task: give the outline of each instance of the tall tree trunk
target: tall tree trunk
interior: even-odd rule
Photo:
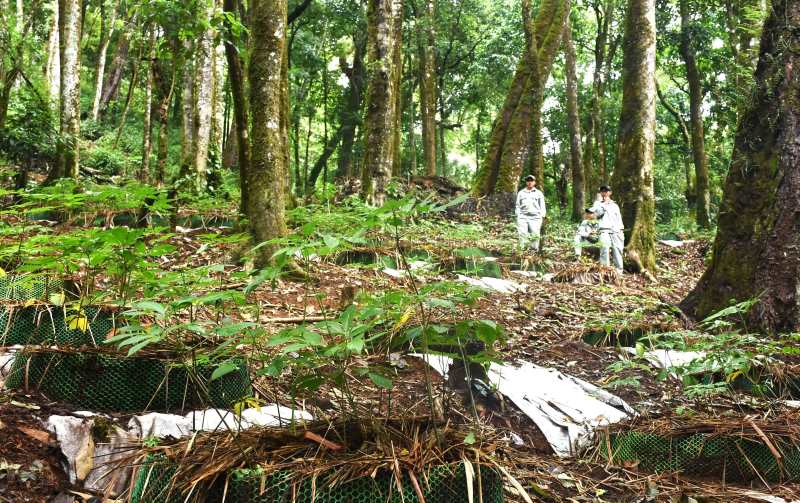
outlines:
[[[417,149],[415,128],[416,122],[416,102],[414,98],[415,90],[416,85],[412,84],[409,100],[408,135],[409,163],[410,161],[409,172],[411,176],[416,176],[418,171]]]
[[[613,54],[609,54],[609,40],[617,0],[594,0],[594,10],[597,23],[597,34],[595,40],[594,55],[595,57],[590,112],[587,119],[585,149],[583,153],[585,184],[590,188],[591,194],[595,193],[600,184],[607,182],[607,171],[605,167],[605,153],[602,147],[604,132],[602,117],[603,113],[603,102],[605,86],[605,74],[606,62],[613,58]]]
[[[705,229],[710,228],[710,203],[708,165],[705,149],[703,116],[702,109],[703,93],[699,73],[696,62],[695,51],[692,46],[693,40],[693,24],[691,18],[692,11],[688,0],[680,0],[681,26],[681,38],[680,51],[685,64],[689,91],[691,123],[692,152],[695,169],[696,191],[696,219],[699,227]]]
[[[284,71],[286,57],[287,0],[255,0],[252,4],[252,43],[250,67],[250,101],[252,108],[252,159],[247,178],[249,215],[254,243],[260,244],[285,234],[286,230],[284,215],[285,205],[286,177],[288,172],[288,140],[286,136],[288,89],[288,74]],[[275,245],[261,247],[257,252],[256,266],[261,268],[271,263]]]
[[[419,26],[420,49],[419,53],[420,73],[420,113],[422,125],[422,136],[425,165],[425,172],[427,176],[436,176],[436,121],[435,116],[437,108],[437,87],[435,49],[435,0],[425,0],[422,14],[418,20]]]
[[[568,21],[565,28],[563,38],[565,58],[568,123],[570,139],[570,163],[572,174],[572,220],[581,221],[585,205],[585,192],[582,153],[582,136],[578,100],[578,88],[576,54],[571,31],[571,25]]]
[[[128,58],[132,33],[136,20],[135,13],[128,21],[120,34],[105,84],[101,87],[103,91],[101,97],[99,111],[101,117],[110,103],[117,95],[124,71],[128,65]]]
[[[655,110],[656,106],[655,71],[656,45],[655,0],[628,0],[625,26],[623,72],[623,99],[618,138],[619,142],[613,185],[621,211],[625,228],[626,247],[630,258],[639,266],[650,271],[655,270],[655,205],[653,169],[655,138]]]
[[[195,79],[194,58],[187,56],[195,53],[191,46],[191,42],[187,42],[184,48],[187,55],[184,59],[182,67],[181,90],[179,97],[181,102],[181,156],[179,177],[183,179],[191,176],[192,168],[194,160],[193,149],[194,144],[195,120],[195,98],[194,94],[195,90]]]
[[[361,121],[361,111],[363,98],[363,93],[366,81],[366,69],[364,63],[364,53],[366,49],[366,37],[357,33],[354,37],[354,53],[352,67],[347,70],[348,79],[347,104],[342,110],[341,123],[343,127],[342,137],[337,169],[337,177],[348,177],[353,176],[353,152],[356,130]],[[342,57],[342,68],[346,68],[346,63]]]
[[[116,148],[118,144],[126,124],[127,117],[132,101],[136,85],[138,82],[144,45],[140,42],[138,53],[133,65],[133,71],[129,81],[128,92],[127,90],[125,102],[121,116],[114,143],[114,148]]]
[[[191,149],[194,187],[198,193],[202,193],[207,188],[208,178],[208,163],[213,107],[212,101],[213,97],[214,77],[213,39],[214,35],[212,29],[208,28],[199,38],[195,55],[195,68],[193,98],[193,114],[194,119]],[[205,21],[209,21],[211,17],[212,6],[209,0],[203,0],[200,5],[201,15]]]
[[[52,103],[59,99],[60,87],[60,70],[59,17],[58,0],[53,0],[53,17],[51,27],[49,31],[47,57],[45,77],[47,84],[48,96]]]
[[[529,160],[540,185],[544,180],[541,141],[541,109],[544,93],[544,86],[550,73],[570,9],[570,0],[543,0],[534,21],[531,14],[530,0],[523,0],[523,18],[527,44],[526,53],[520,62],[514,80],[499,117],[495,122],[486,159],[476,177],[472,191],[477,195],[486,195],[497,192],[512,192],[517,189],[520,177]]]
[[[403,44],[403,15],[401,10],[399,15],[394,19],[394,39],[392,52],[393,68],[393,73],[392,82],[394,101],[392,137],[392,168],[391,175],[394,177],[399,177],[402,170],[401,162],[402,144],[402,118],[403,102],[402,98],[403,56],[402,50]]]
[[[152,151],[152,127],[151,127],[153,111],[152,98],[152,92],[154,83],[155,63],[155,42],[156,28],[152,27],[149,33],[148,48],[148,65],[145,89],[145,97],[143,111],[144,115],[143,122],[143,135],[142,158],[141,166],[138,179],[143,182],[147,181],[149,177],[150,165],[150,159]]]
[[[396,71],[394,58],[395,36],[395,25],[397,17],[402,15],[402,0],[368,0],[368,39],[367,68],[370,70],[364,126],[365,130],[364,162],[362,170],[362,196],[371,204],[379,206],[384,203],[386,196],[386,187],[392,172],[393,157],[393,130],[396,124],[395,120],[396,102],[394,81]]]
[[[112,37],[116,21],[118,6],[118,0],[112,0],[111,7],[111,12],[107,20],[106,18],[105,7],[105,0],[100,0],[100,15],[101,31],[95,75],[95,91],[91,114],[92,121],[97,121],[99,113],[106,62],[107,51]]]
[[[61,73],[60,84],[60,134],[62,138],[58,148],[58,163],[53,172],[51,178],[57,178],[64,177],[77,178],[79,173],[80,102],[80,73],[81,7],[81,2],[77,0],[59,0],[59,30]]]
[[[691,154],[691,135],[685,120],[679,111],[666,99],[657,83],[656,84],[656,89],[658,97],[662,104],[675,119],[679,126],[684,144],[683,153],[684,167],[686,188],[684,193],[690,213],[694,212],[696,200],[695,175],[692,165]]]
[[[168,140],[169,108],[173,98],[178,72],[178,68],[174,60],[167,62],[159,60],[155,60],[154,73],[154,79],[159,96],[158,114],[159,126],[156,173],[154,178],[157,185],[161,186],[165,181],[167,157],[168,157]]]
[[[740,301],[758,297],[758,301],[749,314],[748,329],[759,328],[768,332],[796,332],[800,327],[800,234],[796,231],[800,216],[800,85],[800,0],[773,0],[771,12],[764,26],[755,78],[755,91],[739,125],[730,169],[726,180],[711,264],[696,287],[681,304],[683,310],[700,319],[729,306],[734,299]]]
[[[225,26],[227,34],[225,38],[225,51],[228,64],[228,69],[234,113],[234,127],[236,135],[235,139],[238,150],[238,161],[241,197],[241,213],[246,216],[249,207],[248,198],[247,176],[250,171],[251,159],[251,149],[249,131],[249,120],[250,110],[248,96],[245,87],[245,77],[241,58],[233,37],[232,25],[227,20]],[[237,11],[237,0],[224,0],[223,8],[228,15],[234,15]]]

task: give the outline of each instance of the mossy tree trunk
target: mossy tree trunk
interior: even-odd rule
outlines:
[[[578,83],[576,59],[576,53],[572,37],[571,24],[567,23],[564,30],[563,43],[565,58],[565,65],[568,120],[568,125],[570,140],[570,162],[572,178],[572,220],[581,221],[585,205],[585,188],[582,153],[582,137],[580,117],[578,102]]]
[[[699,71],[697,65],[695,53],[693,32],[697,29],[692,21],[691,16],[693,9],[688,0],[680,0],[681,28],[681,38],[680,51],[685,65],[689,90],[692,155],[695,168],[695,192],[696,220],[699,227],[705,229],[710,228],[710,205],[708,161],[705,149],[704,128],[702,105],[704,95]]]
[[[118,0],[112,0],[110,14],[107,18],[105,10],[105,0],[100,0],[100,29],[101,33],[98,50],[98,54],[95,75],[95,91],[91,114],[92,120],[97,121],[99,114],[105,71],[107,51],[112,38],[115,27],[118,7]]]
[[[610,63],[614,56],[616,45],[610,42],[611,31],[618,0],[594,0],[593,5],[597,26],[594,50],[594,65],[592,91],[585,133],[586,136],[583,155],[585,183],[593,195],[600,185],[607,182],[607,172],[605,165],[603,111],[603,104],[607,77],[611,67]]]
[[[655,204],[653,170],[655,138],[656,87],[655,82],[656,42],[655,0],[628,0],[625,24],[623,71],[623,99],[618,138],[617,158],[612,183],[616,199],[620,207],[625,227],[626,249],[630,258],[641,267],[650,271],[655,270]]]
[[[49,99],[53,102],[59,99],[60,85],[60,60],[59,41],[58,0],[52,0],[52,10],[53,16],[49,31],[47,50],[47,57],[45,71],[45,79],[47,82],[47,88]]]
[[[209,28],[203,32],[197,42],[194,61],[195,69],[193,80],[193,128],[191,149],[194,190],[199,193],[206,189],[208,181],[208,172],[209,150],[211,139],[212,120],[214,108],[213,104],[214,74],[214,47],[213,43],[214,33],[210,25],[213,7],[209,0],[202,0],[198,5],[199,14],[205,23],[209,23]]]
[[[366,49],[366,37],[359,33],[353,35],[355,46],[352,66],[347,69],[348,85],[346,103],[341,112],[342,136],[337,165],[336,177],[350,177],[353,173],[353,150],[355,142],[356,130],[361,122],[361,112],[366,76],[366,69],[364,63],[364,53]],[[347,68],[346,58],[340,58],[340,64],[343,68]]]
[[[250,80],[250,101],[252,117],[252,155],[250,169],[247,174],[248,206],[252,236],[255,243],[259,244],[284,235],[286,231],[284,216],[288,169],[288,144],[286,118],[286,109],[288,98],[288,74],[286,69],[287,0],[256,0],[252,3],[251,22],[252,47],[249,72]],[[259,249],[256,263],[256,267],[265,267],[271,263],[275,246],[264,246]]]
[[[80,0],[59,0],[60,76],[60,132],[61,138],[58,149],[58,162],[51,174],[51,178],[69,177],[77,179],[79,171],[80,104],[80,65],[82,13]]]
[[[402,0],[368,0],[368,23],[367,66],[369,77],[364,125],[364,153],[362,173],[362,195],[370,204],[383,205],[386,195],[386,186],[391,175],[394,158],[393,152],[396,104],[395,72],[400,71],[396,68],[394,56],[397,17],[402,15]]]
[[[694,317],[703,318],[727,306],[733,301],[742,301],[758,296],[758,302],[750,312],[749,329],[758,328],[767,332],[796,332],[800,327],[800,237],[798,229],[800,218],[800,0],[773,0],[771,12],[764,26],[755,78],[755,90],[751,104],[743,114],[738,128],[731,165],[726,180],[711,264],[695,288],[681,304],[681,308]]]
[[[393,77],[392,81],[394,101],[393,119],[394,123],[392,131],[392,177],[400,177],[402,169],[402,127],[403,95],[402,90],[403,66],[403,14],[402,7],[399,13],[394,20],[394,35],[392,59],[393,59]]]
[[[143,129],[142,158],[138,178],[141,182],[146,182],[150,175],[150,159],[152,151],[152,119],[153,111],[152,100],[154,80],[154,69],[156,53],[155,50],[155,28],[150,26],[148,37],[148,56],[147,71],[145,83],[145,96],[143,110]],[[99,94],[97,101],[99,107]]]
[[[225,53],[228,65],[228,72],[233,104],[234,122],[232,129],[236,136],[235,141],[237,148],[237,159],[239,172],[241,197],[240,212],[246,216],[248,209],[248,198],[247,175],[250,171],[251,155],[251,150],[249,130],[249,119],[250,111],[248,97],[245,85],[245,76],[241,57],[235,43],[234,34],[230,21],[226,17],[225,28],[226,33],[225,42]],[[223,8],[227,15],[236,16],[239,10],[237,0],[224,0]]]
[[[541,143],[541,109],[544,93],[544,86],[550,73],[555,55],[560,44],[570,5],[570,0],[543,0],[534,21],[531,12],[530,0],[523,0],[523,22],[526,34],[526,53],[520,62],[503,106],[494,124],[485,160],[476,175],[473,185],[473,195],[483,196],[498,192],[511,192],[517,189],[520,177],[529,160],[539,183],[543,182],[543,161]]]
[[[159,126],[158,133],[158,143],[156,159],[156,171],[154,180],[159,187],[164,184],[166,173],[166,167],[168,155],[168,141],[169,109],[173,96],[178,74],[178,69],[174,57],[168,60],[160,59],[153,61],[154,67],[154,82],[158,97],[158,112],[157,114]]]
[[[417,20],[418,24],[418,35],[420,42],[419,58],[420,76],[420,85],[419,89],[420,101],[420,114],[422,126],[422,138],[426,176],[436,176],[436,136],[437,84],[435,50],[435,5],[434,0],[425,0]]]

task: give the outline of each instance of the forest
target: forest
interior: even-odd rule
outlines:
[[[800,0],[0,0],[0,502],[112,503],[275,503],[800,502]]]

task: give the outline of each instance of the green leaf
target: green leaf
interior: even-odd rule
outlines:
[[[238,369],[239,367],[238,365],[232,362],[225,362],[220,365],[215,369],[210,378],[211,381],[214,381]]]
[[[384,389],[390,390],[393,386],[393,381],[386,377],[381,374],[373,372],[369,372],[368,376],[373,383],[377,386]]]
[[[463,443],[467,445],[472,445],[476,443],[476,438],[474,432],[469,432],[464,439]]]

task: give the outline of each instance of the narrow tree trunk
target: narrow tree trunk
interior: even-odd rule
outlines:
[[[392,172],[393,154],[393,129],[395,125],[395,96],[394,75],[395,20],[402,15],[402,0],[368,0],[368,68],[370,72],[364,125],[365,131],[364,162],[362,170],[362,195],[368,203],[379,206],[384,203],[386,196],[386,187]]]
[[[154,70],[154,78],[159,95],[158,117],[159,123],[157,158],[157,165],[155,179],[156,185],[161,186],[165,180],[167,158],[168,156],[168,139],[169,109],[174,93],[178,72],[178,67],[174,64],[174,60],[169,62],[169,66],[166,62],[156,60]]]
[[[394,101],[392,137],[392,168],[391,173],[392,177],[399,177],[402,170],[401,162],[402,144],[402,113],[403,105],[402,94],[403,60],[402,56],[403,38],[403,16],[401,10],[399,14],[394,20],[394,39],[392,52],[393,68],[392,82]]]
[[[615,4],[617,0],[602,0],[602,8],[601,0],[597,0],[594,9],[598,27],[594,50],[595,61],[593,76],[592,94],[586,130],[585,149],[583,153],[585,183],[594,195],[600,184],[608,182],[605,164],[605,152],[602,147],[603,131],[602,113],[605,83],[604,74],[604,68],[607,60],[611,59],[612,55],[608,54],[609,38],[615,10]]]
[[[570,135],[570,165],[572,173],[572,220],[581,221],[585,205],[585,194],[582,153],[582,136],[578,100],[578,88],[576,54],[572,38],[571,24],[567,22],[564,32],[563,39],[565,58],[566,87],[569,135]]]
[[[206,190],[208,182],[208,168],[209,150],[211,139],[211,125],[214,108],[212,104],[215,72],[213,54],[214,50],[213,41],[214,34],[210,26],[201,36],[198,41],[195,56],[195,68],[193,98],[194,98],[192,146],[191,150],[194,184],[194,188],[199,194]],[[203,0],[200,5],[201,15],[204,20],[210,20],[212,12],[212,4],[207,0]]]
[[[408,145],[410,160],[410,165],[409,172],[411,176],[416,176],[418,173],[417,146],[416,141],[416,133],[415,129],[416,123],[416,102],[414,98],[416,85],[412,85],[409,102],[408,133]]]
[[[150,159],[152,151],[152,144],[151,140],[152,132],[152,127],[151,127],[153,111],[152,99],[155,69],[154,69],[156,53],[155,52],[155,40],[156,28],[150,28],[148,44],[148,67],[145,88],[145,95],[143,111],[144,116],[143,121],[143,135],[142,158],[141,166],[138,178],[141,182],[145,182],[149,179],[150,163]]]
[[[252,45],[250,67],[250,101],[252,108],[252,156],[250,169],[247,174],[248,200],[248,211],[254,243],[260,244],[285,234],[286,228],[284,219],[286,180],[288,169],[288,141],[286,137],[286,112],[288,84],[288,74],[284,70],[286,56],[287,0],[255,0],[252,4],[251,23]],[[272,256],[276,246],[261,246],[257,253],[256,267],[263,268],[272,262]]]
[[[435,51],[435,0],[425,0],[424,9],[420,18],[419,36],[421,41],[420,56],[420,111],[422,126],[422,136],[425,165],[425,172],[427,176],[436,176],[436,121],[435,116],[437,108],[437,87]]]
[[[135,87],[138,82],[144,45],[140,43],[138,54],[134,62],[133,71],[129,81],[129,84],[125,102],[121,116],[114,143],[114,148],[117,147],[120,139],[125,127],[128,113],[132,102]]]
[[[684,119],[680,112],[666,99],[657,83],[656,84],[656,89],[658,97],[662,104],[675,119],[679,126],[684,144],[683,153],[683,157],[686,187],[685,192],[685,196],[690,213],[694,213],[696,199],[695,178],[691,157],[691,135]]]
[[[131,30],[135,23],[135,14],[127,23],[120,35],[112,61],[106,82],[102,87],[103,91],[101,97],[99,111],[101,117],[110,103],[117,95],[124,71],[128,65],[128,59],[131,37]]]
[[[630,258],[638,265],[650,271],[655,270],[655,205],[653,169],[655,138],[655,107],[656,103],[655,74],[656,41],[655,0],[628,0],[625,25],[623,75],[623,98],[618,139],[617,160],[613,180],[613,186],[621,211],[625,228],[626,247]]]
[[[81,18],[81,2],[77,0],[59,0],[59,30],[61,73],[60,84],[60,132],[62,139],[58,148],[58,163],[52,175],[56,178],[62,177],[77,178],[79,173],[80,102],[80,62]]]
[[[118,0],[113,0],[111,6],[111,12],[108,19],[106,19],[105,12],[105,0],[100,0],[100,12],[101,34],[98,51],[98,57],[95,74],[95,91],[91,114],[92,121],[97,121],[99,114],[106,62],[106,55],[113,33],[117,15],[118,5]]]
[[[747,317],[747,330],[760,329],[767,332],[797,332],[800,327],[800,235],[796,230],[800,216],[800,85],[800,0],[773,0],[771,13],[764,26],[755,78],[755,87],[750,106],[743,113],[736,137],[734,151],[724,191],[711,264],[696,287],[682,303],[681,308],[691,315],[701,319],[726,307],[734,300],[741,301],[758,297],[758,301]]]
[[[184,48],[187,55],[184,59],[182,67],[181,88],[181,92],[179,96],[181,103],[181,158],[179,176],[181,179],[191,176],[192,168],[194,160],[193,145],[194,147],[195,99],[194,93],[195,87],[195,72],[193,63],[195,58],[187,56],[195,52],[191,46],[191,42],[187,42],[187,44]]]
[[[366,37],[356,34],[353,39],[355,48],[352,66],[348,73],[349,84],[347,94],[347,104],[343,109],[341,121],[343,125],[343,130],[337,170],[337,177],[348,177],[353,176],[353,152],[356,130],[361,121],[361,113],[362,99],[366,76],[366,69],[364,63],[364,54],[366,47]]]
[[[53,0],[53,6],[52,10],[53,14],[52,24],[49,32],[46,69],[46,73],[45,78],[47,82],[47,87],[49,99],[53,102],[59,99],[60,87],[60,71],[59,16],[58,0]]]
[[[710,228],[710,204],[708,162],[705,150],[703,117],[702,110],[703,92],[701,86],[700,75],[697,67],[694,49],[692,45],[693,38],[692,33],[691,9],[688,0],[680,0],[681,26],[681,40],[680,51],[685,64],[689,89],[691,124],[692,151],[695,169],[696,191],[696,215],[697,223],[700,228],[706,229]]]
[[[227,20],[225,26],[227,33],[225,40],[225,47],[234,112],[234,119],[235,139],[238,150],[238,160],[241,197],[241,213],[246,216],[249,207],[248,196],[247,178],[251,168],[251,149],[249,131],[249,116],[250,112],[248,96],[245,90],[244,72],[241,59],[233,38],[232,27]],[[224,0],[224,9],[228,15],[234,15],[237,11],[237,0]]]

